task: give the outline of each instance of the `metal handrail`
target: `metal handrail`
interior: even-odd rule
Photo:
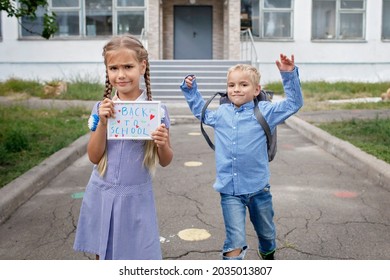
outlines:
[[[255,46],[253,37],[250,29],[248,28],[249,29],[242,30],[240,34],[241,48],[241,59],[243,60],[247,60],[251,61],[251,64],[257,68],[258,68],[259,64],[258,55]]]
[[[146,32],[144,28],[142,28],[140,35],[139,41],[140,39],[140,41],[147,50],[147,39]]]

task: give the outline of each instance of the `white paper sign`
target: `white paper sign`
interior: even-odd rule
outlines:
[[[107,138],[119,140],[130,139],[142,140],[143,139],[152,139],[150,135],[161,124],[160,109],[160,101],[114,101],[115,114],[115,118],[109,118],[107,129]]]

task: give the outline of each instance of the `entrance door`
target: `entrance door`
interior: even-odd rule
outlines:
[[[174,6],[174,59],[212,59],[212,6]]]

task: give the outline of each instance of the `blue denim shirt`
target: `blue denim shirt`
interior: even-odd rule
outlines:
[[[253,193],[261,190],[269,184],[270,172],[267,151],[266,134],[258,122],[254,114],[254,102],[252,101],[237,108],[232,104],[222,104],[215,110],[208,109],[205,114],[205,118],[204,123],[214,128],[215,153],[216,167],[216,180],[213,187],[217,191],[225,194],[238,195]],[[259,102],[259,108],[270,127],[271,131],[274,131],[276,126],[298,111],[303,105],[303,98],[300,86],[299,76],[297,66],[292,72],[281,72],[282,80],[286,97],[284,100],[276,102]],[[194,116],[199,119],[201,118],[201,112],[205,102],[197,88],[196,80],[194,80],[191,90],[187,87],[184,81],[180,87]]]

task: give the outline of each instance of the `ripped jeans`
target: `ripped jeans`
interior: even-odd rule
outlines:
[[[260,253],[266,254],[275,250],[276,248],[276,239],[275,226],[273,220],[274,212],[272,202],[272,196],[270,192],[270,186],[267,186],[260,191],[255,193],[235,196],[221,193],[221,206],[225,225],[226,237],[222,252],[222,260],[240,260],[244,259],[247,250],[246,237],[246,208],[248,208],[250,219],[257,234],[259,243],[258,248]],[[227,257],[225,254],[236,249],[240,249],[242,250],[240,255],[235,257]]]

